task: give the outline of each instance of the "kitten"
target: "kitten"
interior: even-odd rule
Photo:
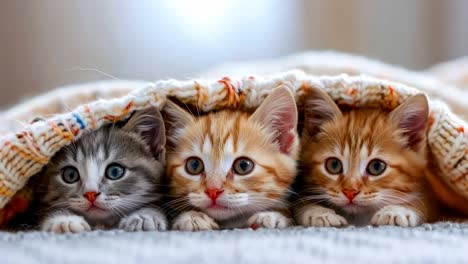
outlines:
[[[169,195],[173,200],[167,204],[178,213],[173,222],[173,229],[188,231],[245,227],[284,228],[292,224],[292,220],[286,209],[286,198],[296,173],[296,161],[298,153],[297,116],[296,104],[291,92],[287,88],[281,87],[273,91],[253,114],[237,111],[225,110],[211,113],[196,118],[172,102],[168,102],[165,108],[168,136],[167,174],[170,193]]]
[[[305,98],[304,113],[304,130],[301,140],[302,146],[301,161],[303,168],[303,173],[300,178],[302,195],[296,211],[296,219],[299,224],[305,226],[343,226],[349,223],[356,225],[381,225],[416,226],[428,220],[429,215],[424,172],[427,162],[426,143],[426,134],[428,119],[428,103],[426,97],[421,94],[413,96],[389,113],[379,109],[361,109],[342,112],[331,98],[321,89],[312,89]]]
[[[97,228],[110,228],[117,227],[128,231],[151,230],[164,230],[167,226],[167,221],[163,211],[152,205],[160,199],[159,184],[164,172],[165,138],[165,130],[160,112],[153,108],[135,112],[121,128],[116,124],[106,126],[96,131],[85,134],[75,142],[59,151],[45,168],[40,176],[38,194],[40,203],[38,211],[44,216],[40,224],[40,230],[62,233],[87,231]]]

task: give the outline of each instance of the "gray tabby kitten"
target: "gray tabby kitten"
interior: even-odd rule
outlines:
[[[62,233],[87,231],[100,228],[112,228],[116,227],[130,231],[166,230],[167,226],[167,219],[160,209],[154,205],[161,197],[159,186],[164,172],[165,158],[165,130],[161,115],[158,110],[152,108],[147,110],[139,111],[129,118],[128,122],[120,128],[116,125],[106,126],[94,132],[84,135],[74,143],[64,148],[55,155],[43,171],[39,184],[39,211],[43,217],[39,225],[41,230]]]

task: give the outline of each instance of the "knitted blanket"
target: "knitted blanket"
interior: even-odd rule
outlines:
[[[434,179],[439,180],[450,195],[468,199],[468,144],[467,123],[450,111],[448,104],[458,114],[468,113],[468,92],[425,75],[411,72],[362,58],[339,54],[315,53],[285,59],[292,63],[274,62],[264,63],[262,69],[268,69],[267,65],[287,65],[292,68],[300,61],[307,69],[273,73],[267,72],[261,74],[238,77],[234,72],[230,78],[220,74],[217,78],[210,77],[185,81],[173,80],[163,80],[152,83],[132,82],[102,83],[61,89],[24,103],[0,114],[2,125],[0,139],[0,208],[5,207],[0,215],[4,222],[9,219],[18,211],[24,210],[27,206],[30,193],[26,190],[17,194],[25,185],[28,179],[39,171],[59,149],[77,139],[86,131],[93,131],[106,124],[114,122],[126,117],[133,111],[152,106],[161,108],[169,97],[174,97],[187,104],[192,105],[206,112],[217,109],[255,109],[275,87],[286,86],[294,93],[297,101],[312,87],[323,89],[339,104],[356,108],[361,107],[377,107],[385,109],[393,109],[411,96],[420,92],[428,93],[430,100],[430,119],[428,135],[428,145],[432,156],[430,173]],[[29,121],[38,115],[49,117],[45,120],[29,124],[20,124]],[[212,76],[214,73],[206,73],[201,76]],[[334,74],[327,77],[321,74]],[[248,63],[244,69],[250,69]],[[376,77],[361,74],[368,73]],[[344,61],[350,61],[347,65]]]

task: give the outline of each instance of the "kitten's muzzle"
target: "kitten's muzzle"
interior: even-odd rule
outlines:
[[[361,192],[357,190],[345,189],[343,189],[342,191],[344,195],[348,198],[349,202],[351,203],[356,196]]]
[[[92,203],[94,202],[101,193],[99,192],[85,192],[83,195],[86,199]]]
[[[216,199],[225,191],[222,189],[208,189],[204,191],[212,201],[214,205],[216,203]]]

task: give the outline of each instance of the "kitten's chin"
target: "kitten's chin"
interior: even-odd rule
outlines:
[[[373,210],[373,208],[372,207],[356,204],[352,203],[354,204],[351,204],[341,205],[340,208],[347,213],[352,214],[360,214],[368,212]]]
[[[237,216],[239,214],[239,210],[237,210],[230,208],[222,206],[209,206],[211,207],[204,208],[203,211],[213,218],[217,220],[226,220],[233,217]]]
[[[92,206],[85,210],[82,209],[78,211],[86,218],[86,219],[99,221],[100,220],[105,220],[112,217],[113,215],[112,211],[102,208],[94,206]]]

